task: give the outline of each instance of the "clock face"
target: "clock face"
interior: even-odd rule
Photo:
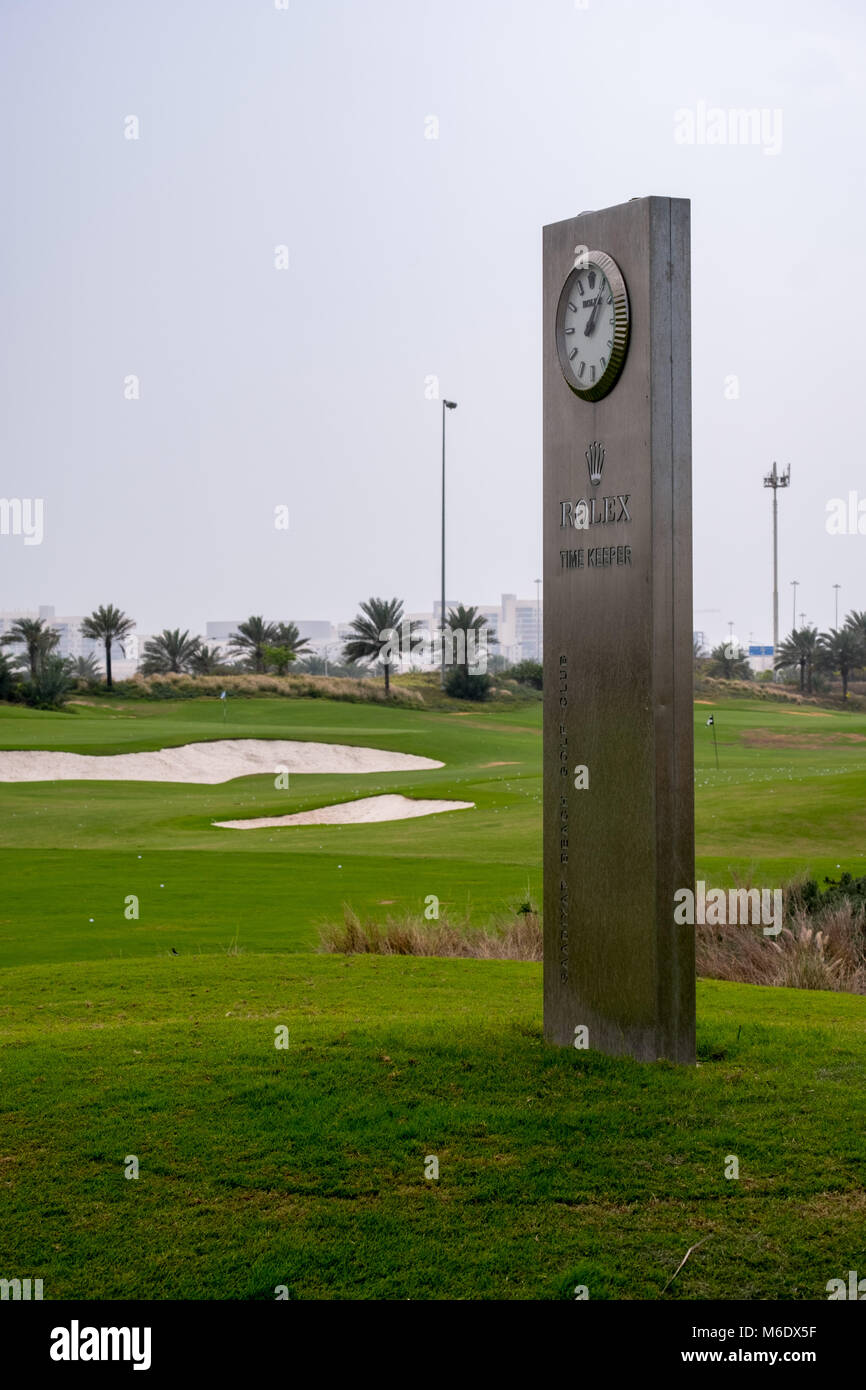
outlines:
[[[605,252],[591,251],[585,258],[586,265],[571,271],[562,289],[556,315],[556,335],[558,355],[565,380],[573,392],[586,401],[596,401],[608,394],[615,384],[624,365],[629,333],[629,307],[625,282],[615,262]]]

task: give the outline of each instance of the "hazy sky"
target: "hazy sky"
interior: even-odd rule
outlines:
[[[401,595],[410,609],[429,609],[439,584],[440,401],[424,398],[428,376],[460,406],[449,418],[449,596],[490,603],[504,590],[531,598],[541,563],[540,269],[542,224],[649,193],[692,199],[695,608],[707,635],[771,640],[770,496],[761,479],[774,460],[792,465],[792,488],[781,496],[781,627],[790,627],[792,579],[800,580],[796,609],[823,628],[833,621],[833,583],[841,583],[841,610],[866,607],[866,534],[828,535],[826,503],[854,491],[866,503],[863,261],[866,8],[859,1],[679,3],[549,0],[289,0],[284,10],[271,0],[3,0],[0,12],[3,217],[0,221],[0,494],[45,499],[43,544],[0,536],[0,609],[49,603],[70,614],[114,601],[149,631],[262,612],[272,617],[346,619],[368,594]],[[765,109],[767,137],[751,145],[680,143],[684,110]],[[275,529],[274,508],[289,507],[289,530]],[[140,399],[124,399],[126,378],[139,377]],[[286,245],[289,269],[275,268],[275,247]]]

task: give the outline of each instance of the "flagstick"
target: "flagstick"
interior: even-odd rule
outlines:
[[[717,770],[719,770],[719,765],[717,744],[715,720],[713,720],[713,726],[712,724],[714,742],[714,746],[716,766]]]

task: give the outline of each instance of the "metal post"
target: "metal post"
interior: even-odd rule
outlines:
[[[764,486],[772,488],[773,492],[773,652],[774,664],[778,651],[778,517],[777,494],[779,488],[787,488],[790,483],[790,464],[782,475],[778,473],[776,462],[774,461],[771,472],[764,477]],[[774,678],[778,680],[778,672],[774,671]]]
[[[773,487],[773,660],[776,660],[778,649],[778,492]]]
[[[442,641],[441,646],[441,671],[440,675],[441,687],[445,689],[445,632],[446,626],[445,601],[445,538],[446,534],[445,525],[445,429],[446,409],[455,409],[457,403],[449,401],[443,398],[442,407],[442,506],[441,529],[441,607],[440,620]]]
[[[440,616],[441,638],[441,659],[440,680],[441,688],[445,689],[445,418],[445,402],[443,398],[442,413],[442,505],[441,528],[441,601]]]

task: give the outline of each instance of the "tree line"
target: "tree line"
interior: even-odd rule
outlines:
[[[781,641],[774,660],[774,669],[782,674],[799,678],[800,692],[812,694],[815,675],[838,676],[841,682],[843,698],[847,699],[850,680],[860,671],[866,671],[866,611],[854,611],[848,614],[842,626],[821,632],[814,625],[795,628]],[[752,679],[754,674],[746,658],[746,653],[737,644],[721,643],[712,650],[708,658],[696,647],[696,659],[708,661],[707,673],[727,679]]]
[[[198,676],[237,672],[284,675],[300,658],[303,669],[312,675],[328,663],[311,652],[309,639],[301,637],[296,622],[267,620],[255,614],[239,624],[227,641],[228,661],[219,648],[186,631],[165,629],[145,642],[139,669],[142,675],[179,674]],[[57,652],[61,635],[43,619],[18,618],[0,640],[0,646],[19,649],[9,655],[0,650],[0,698],[8,698],[17,685],[27,701],[42,708],[58,704],[75,681],[97,682],[102,674],[94,655],[63,659]],[[400,660],[383,654],[389,637],[407,629],[415,634],[422,625],[416,621],[404,625],[403,600],[372,597],[361,604],[341,650],[343,666],[331,664],[332,674],[360,674],[362,669],[379,666],[389,695],[391,670]],[[81,636],[102,644],[104,651],[105,688],[112,691],[112,648],[123,647],[135,629],[135,621],[113,604],[99,607],[81,621]],[[484,699],[489,689],[489,677],[469,674],[469,655],[448,672],[450,693]],[[447,626],[454,632],[473,633],[476,637],[489,625],[476,608],[459,605],[447,613]],[[496,644],[495,633],[485,632],[488,645]]]

